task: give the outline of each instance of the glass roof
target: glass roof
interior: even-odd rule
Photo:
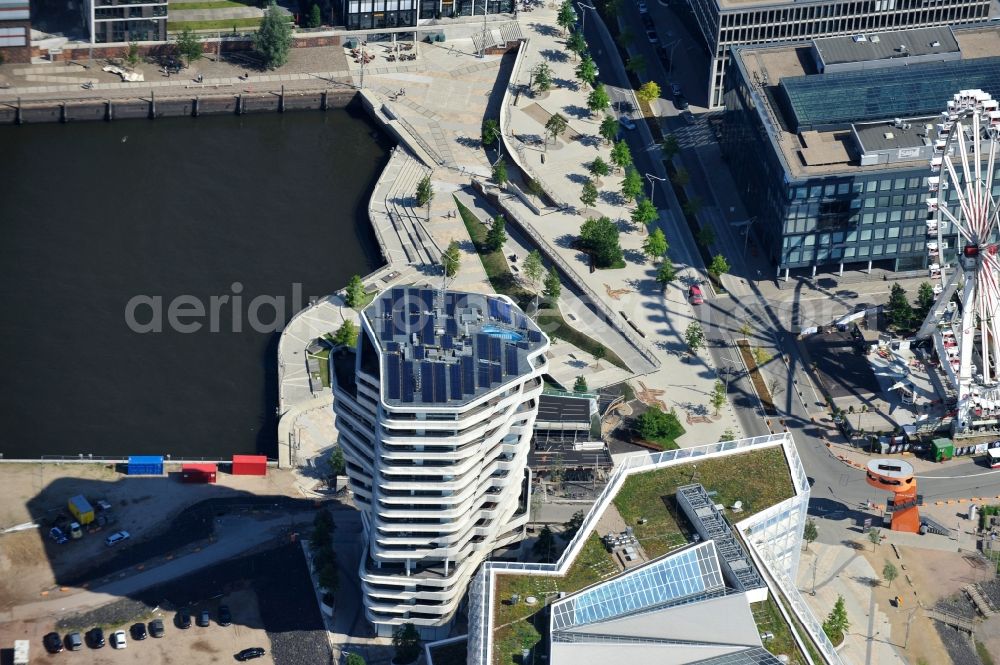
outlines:
[[[760,646],[733,653],[715,657],[695,662],[690,665],[773,665],[783,662]]]
[[[724,585],[714,544],[708,541],[675,554],[670,555],[553,604],[553,629],[559,630],[614,618],[675,601],[693,595],[721,589]]]
[[[796,131],[830,128],[851,123],[933,115],[940,113],[955,93],[962,89],[979,88],[998,98],[1000,94],[1000,56],[943,62],[914,64],[906,67],[882,68],[782,78],[780,85],[785,93]]]

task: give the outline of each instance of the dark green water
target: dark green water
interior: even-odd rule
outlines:
[[[0,398],[0,453],[9,458],[62,454],[169,454],[175,457],[220,457],[252,451],[275,455],[277,327],[314,297],[340,289],[352,274],[365,274],[382,263],[366,214],[368,196],[388,156],[389,146],[365,117],[343,110],[334,111],[0,128]],[[169,307],[180,295],[204,308],[204,315],[178,319],[182,323],[202,323],[197,332],[182,332],[170,326]],[[127,318],[128,303],[140,296],[133,321],[152,325],[157,307],[162,314],[162,332],[137,332]],[[210,325],[214,297],[217,325]],[[263,325],[252,326],[251,312]]]

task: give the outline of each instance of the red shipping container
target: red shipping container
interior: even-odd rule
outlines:
[[[214,464],[184,464],[182,467],[182,478],[183,482],[192,483],[217,483],[217,466]]]
[[[266,456],[245,455],[233,455],[232,460],[232,475],[243,475],[266,476],[267,470],[267,460]]]

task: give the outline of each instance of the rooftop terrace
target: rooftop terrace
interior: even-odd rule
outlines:
[[[502,297],[413,287],[397,287],[379,296],[363,313],[381,349],[383,398],[390,405],[455,406],[468,402],[530,372],[528,357],[545,346],[546,338],[536,325],[515,306]]]

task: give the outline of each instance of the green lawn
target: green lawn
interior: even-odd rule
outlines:
[[[257,6],[251,2],[241,2],[230,0],[219,0],[215,2],[200,2],[196,1],[186,2],[171,2],[169,6],[170,10],[179,10],[218,9],[238,7]]]
[[[232,19],[227,19],[196,21],[168,21],[167,32],[179,32],[185,29],[194,30],[228,30],[251,27],[254,28],[258,27],[262,19],[260,18],[236,18]]]
[[[527,309],[537,295],[519,285],[511,272],[502,251],[490,251],[485,249],[485,243],[487,228],[471,211],[455,198],[455,202],[468,232],[475,246],[491,285],[497,293],[508,296],[523,309]],[[566,341],[592,355],[601,344],[569,325],[562,316],[558,309],[541,307],[537,317],[538,326],[548,335]],[[606,356],[604,360],[623,369],[629,369],[614,351],[605,347]]]
[[[675,438],[663,437],[653,437],[642,440],[646,442],[657,445],[662,450],[676,450],[681,447],[675,442]],[[680,434],[676,436],[680,437]]]
[[[314,354],[310,354],[310,358],[315,358],[318,360],[320,369],[319,376],[321,384],[325,387],[330,387],[329,359],[330,349],[324,349]]]
[[[801,665],[806,662],[803,658],[794,639],[791,629],[781,614],[780,610],[773,597],[769,595],[766,601],[751,604],[751,608],[759,633],[771,632],[775,638],[764,643],[765,648],[774,655],[788,655],[791,665]]]
[[[494,665],[513,665],[515,656],[520,656],[522,649],[533,646],[542,638],[532,623],[532,617],[543,609],[547,601],[557,597],[560,591],[571,593],[589,586],[618,572],[618,568],[596,534],[592,532],[566,575],[561,577],[497,574],[493,598],[494,611],[493,659]],[[505,604],[513,594],[519,594],[522,600],[516,605]],[[527,605],[523,600],[528,596],[534,596],[539,602],[534,605]]]
[[[633,526],[636,535],[650,559],[662,555],[687,542],[674,515],[676,508],[673,496],[677,487],[699,481],[708,490],[718,492],[714,500],[728,507],[738,500],[744,502],[741,518],[759,511],[792,496],[793,490],[790,474],[781,446],[718,459],[706,460],[633,475],[627,479],[613,501],[626,524]],[[644,524],[638,524],[639,517],[646,520]]]

